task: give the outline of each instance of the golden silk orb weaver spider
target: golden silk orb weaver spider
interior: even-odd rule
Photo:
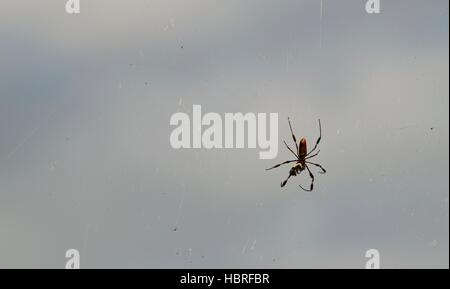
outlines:
[[[290,119],[288,118],[289,127],[292,135],[293,140],[295,144],[296,152],[293,151],[283,139],[283,141],[287,148],[297,159],[290,160],[283,162],[265,170],[270,170],[278,167],[282,165],[295,162],[295,163],[291,168],[288,176],[286,180],[281,183],[281,187],[284,187],[288,181],[290,177],[298,175],[306,169],[308,171],[311,181],[310,188],[306,189],[299,185],[299,187],[305,191],[312,191],[314,184],[314,176],[311,171],[308,165],[313,165],[321,169],[318,173],[325,174],[326,170],[319,164],[309,161],[313,158],[319,154],[320,150],[318,147],[322,136],[320,119],[318,120],[319,126],[319,136],[314,147],[311,151],[307,152],[307,145],[306,138],[302,137],[298,144],[291,125]]]

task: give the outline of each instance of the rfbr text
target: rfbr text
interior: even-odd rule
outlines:
[[[206,285],[209,287],[215,283],[228,284],[270,284],[270,278],[269,274],[251,273],[234,273],[219,275],[219,276],[203,274],[201,275],[188,273],[182,275],[180,279],[180,284],[199,284]]]

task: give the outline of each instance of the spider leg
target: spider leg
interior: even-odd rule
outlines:
[[[316,153],[305,158],[305,160],[312,158],[316,156],[320,153],[320,151],[319,149]]]
[[[288,121],[290,129],[292,136],[293,139],[296,147],[296,151],[299,152],[299,148],[297,143],[295,135],[294,135],[290,120],[290,119],[288,116]]]
[[[326,173],[326,171],[320,164],[314,163],[307,161],[305,162],[307,163],[318,167],[323,171],[319,171],[319,173],[324,174]]]
[[[296,160],[292,160],[286,161],[282,163],[276,165],[270,168],[269,168],[265,170],[270,170],[278,167],[282,165],[287,164],[289,163],[298,161],[297,158]]]
[[[284,143],[288,149],[290,151],[294,154],[297,159],[298,159],[298,155],[290,148],[284,140],[283,141]]]
[[[308,166],[306,164],[306,167],[309,173],[309,175],[311,179],[311,183],[310,188],[309,190],[304,188],[300,185],[298,186],[303,190],[309,192],[311,192],[313,190],[314,180],[314,176]]]
[[[281,187],[284,187],[289,179],[292,175],[290,173],[289,175],[286,180],[285,180],[281,183]]]
[[[318,138],[314,147],[307,155],[307,156],[313,152],[317,147],[321,140],[322,134],[321,124],[320,119],[318,120],[319,126],[319,138]]]

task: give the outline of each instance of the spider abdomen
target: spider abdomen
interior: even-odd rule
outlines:
[[[307,145],[306,138],[301,138],[300,142],[299,143],[299,150],[298,154],[300,159],[304,158],[305,156],[306,158],[307,152]]]

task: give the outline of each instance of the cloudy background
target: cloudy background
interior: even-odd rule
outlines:
[[[448,1],[381,0],[381,15],[366,14],[363,0],[219,1],[81,0],[81,15],[66,15],[63,0],[0,0],[0,268],[64,268],[66,249],[79,249],[82,267],[133,268],[364,268],[366,249],[379,249],[383,268],[432,268],[449,266],[449,106]],[[259,160],[257,149],[215,150],[171,149],[169,117],[180,110],[191,114],[193,104],[201,104],[204,112],[279,112],[280,151],[276,160]],[[280,141],[290,139],[286,117],[291,116],[296,134],[313,142],[318,135],[317,118],[322,119],[323,137],[318,161],[328,169],[327,175],[317,175],[313,193],[302,192],[296,184],[309,185],[306,175],[291,179],[285,189],[278,186],[287,175],[289,166],[268,172],[263,169],[291,157]]]

